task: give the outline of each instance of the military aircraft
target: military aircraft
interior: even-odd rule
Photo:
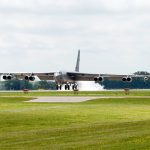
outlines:
[[[144,82],[148,80],[150,76],[144,75],[125,75],[107,74],[97,74],[85,73],[79,72],[80,58],[80,50],[78,50],[77,63],[76,61],[75,71],[62,71],[56,72],[38,73],[0,73],[2,79],[5,80],[21,80],[32,81],[36,81],[36,77],[37,77],[41,80],[54,80],[56,83],[57,90],[61,90],[64,83],[65,87],[65,90],[70,90],[71,88],[74,90],[78,89],[78,86],[77,81],[95,81],[95,83],[103,82],[105,79],[114,80],[119,80],[125,82],[132,82],[132,79],[135,78],[143,78],[144,80]]]

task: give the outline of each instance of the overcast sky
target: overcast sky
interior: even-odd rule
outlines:
[[[80,71],[94,73],[116,73],[120,74],[124,73],[127,74],[132,73],[138,70],[143,70],[150,71],[150,1],[146,0],[0,0],[0,65],[1,63],[0,72],[48,72],[62,70],[74,70],[76,61],[77,50],[81,49],[81,60]]]

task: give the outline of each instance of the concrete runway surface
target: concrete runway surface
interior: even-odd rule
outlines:
[[[107,98],[105,99],[112,98],[123,98],[121,99],[126,98],[138,98],[136,99],[141,98],[150,98],[150,96],[103,96],[95,97],[97,96],[93,97],[77,97],[65,96],[67,97],[63,96],[65,97],[59,96],[61,97],[38,97],[32,100],[26,101],[24,102],[73,102],[71,103],[78,102],[82,102],[90,100],[99,99]]]
[[[28,101],[25,102],[80,102],[87,101],[92,99],[96,99],[99,97],[39,97],[36,99],[35,99]]]

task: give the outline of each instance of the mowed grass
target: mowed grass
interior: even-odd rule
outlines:
[[[112,99],[98,99],[90,101],[79,103],[29,103],[23,102],[32,98],[20,97],[0,97],[0,150],[5,150],[7,149],[12,150],[16,149],[21,150],[27,149],[36,150],[41,149],[43,150],[48,149],[52,150],[71,149],[76,149],[80,150],[84,149],[91,150],[91,149],[124,150],[132,149],[139,150],[146,150],[150,149],[150,98],[134,98]]]
[[[12,92],[14,91],[6,92],[2,92],[1,90],[0,95],[1,96],[29,96],[33,97],[42,96],[123,96],[125,95],[125,91],[123,90],[111,90],[113,91],[109,90],[95,91],[80,91],[77,93],[72,92],[74,91],[59,91],[53,90],[55,91],[30,91],[27,93],[22,92],[24,91]],[[130,95],[128,96],[150,96],[150,90],[130,90]]]

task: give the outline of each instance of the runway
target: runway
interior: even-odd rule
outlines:
[[[36,99],[35,99],[28,101],[25,102],[72,102],[74,103],[77,102],[82,102],[94,99],[97,99],[99,97],[39,97]]]
[[[65,102],[63,103],[67,102],[74,103],[78,102],[82,102],[90,100],[98,99],[102,99],[106,98],[107,99],[112,98],[116,98],[116,99],[120,98],[124,99],[122,98],[138,98],[136,99],[143,98],[150,98],[150,96],[116,96],[118,97],[114,96],[101,96],[95,97],[97,96],[93,97],[81,97],[65,96],[67,97],[63,96],[64,97],[60,96],[54,97],[50,96],[52,97],[38,97],[32,100],[26,101],[24,102],[40,102],[38,103],[47,102],[51,103],[56,102],[56,103],[60,102],[58,103],[63,102],[61,103]]]

